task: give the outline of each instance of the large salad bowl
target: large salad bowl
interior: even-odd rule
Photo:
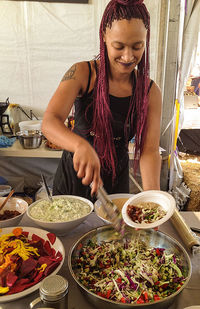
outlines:
[[[179,242],[162,232],[151,229],[147,230],[135,230],[127,226],[126,225],[124,239],[120,238],[112,226],[104,226],[95,229],[85,234],[74,244],[69,253],[68,263],[71,274],[74,279],[82,291],[88,299],[95,307],[107,309],[114,309],[118,308],[123,309],[127,308],[163,309],[169,308],[174,301],[179,295],[188,283],[191,276],[191,264],[189,256],[186,251]],[[98,293],[98,295],[90,290],[80,279],[80,268],[77,267],[82,248],[89,243],[100,245],[103,243],[115,241],[121,242],[122,247],[124,244],[124,240],[129,239],[135,240],[138,239],[147,245],[147,247],[159,248],[163,248],[167,255],[174,255],[181,260],[185,272],[184,281],[179,288],[166,297],[158,300],[146,303],[125,303],[112,300]]]

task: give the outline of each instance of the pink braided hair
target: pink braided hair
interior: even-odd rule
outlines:
[[[108,4],[104,12],[101,23],[99,32],[100,38],[100,63],[94,89],[94,95],[93,104],[94,112],[91,130],[95,132],[94,141],[94,146],[100,158],[102,168],[112,172],[113,178],[112,176],[113,182],[116,176],[116,167],[115,163],[117,160],[111,124],[112,120],[112,115],[110,109],[108,73],[109,62],[107,54],[107,50],[103,38],[103,33],[105,33],[107,27],[111,28],[114,20],[137,18],[143,21],[147,31],[146,49],[138,66],[138,71],[135,92],[131,97],[129,110],[124,128],[126,137],[128,136],[127,129],[126,129],[129,119],[132,127],[134,126],[134,112],[136,111],[137,118],[136,123],[135,149],[134,168],[135,172],[139,162],[136,159],[141,152],[143,146],[146,129],[146,123],[148,102],[147,93],[148,95],[149,75],[149,47],[150,25],[150,21],[149,14],[142,0],[111,0]]]

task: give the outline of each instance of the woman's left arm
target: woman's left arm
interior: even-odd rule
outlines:
[[[161,160],[161,156],[159,152],[160,134],[161,111],[162,105],[162,100],[161,91],[154,81],[149,92],[149,104],[147,116],[147,127],[145,139],[143,149],[140,158],[140,169],[142,180],[143,190],[160,190],[160,182]]]

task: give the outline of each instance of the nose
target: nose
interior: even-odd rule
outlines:
[[[126,48],[126,50],[125,48],[121,57],[123,61],[128,63],[133,61],[134,59],[133,51],[132,48]]]

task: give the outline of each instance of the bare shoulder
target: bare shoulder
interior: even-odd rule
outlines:
[[[89,76],[89,69],[88,64],[85,60],[84,62],[79,62],[74,64],[67,70],[62,79],[60,85],[64,85],[62,86],[66,89],[71,89],[73,86],[73,89],[77,89],[76,90],[77,95],[82,95],[85,91],[86,90]]]
[[[149,92],[151,96],[152,95],[161,95],[161,90],[157,83],[154,81],[153,82]]]
[[[162,105],[162,96],[160,87],[158,86],[156,82],[153,82],[149,92],[149,103],[151,107],[152,105],[152,108],[155,104],[157,107]]]
[[[74,79],[74,80],[79,79],[79,80],[86,77],[87,74],[88,76],[88,66],[87,62],[79,62],[74,64],[66,71],[66,72],[62,78],[61,82],[69,80]]]

